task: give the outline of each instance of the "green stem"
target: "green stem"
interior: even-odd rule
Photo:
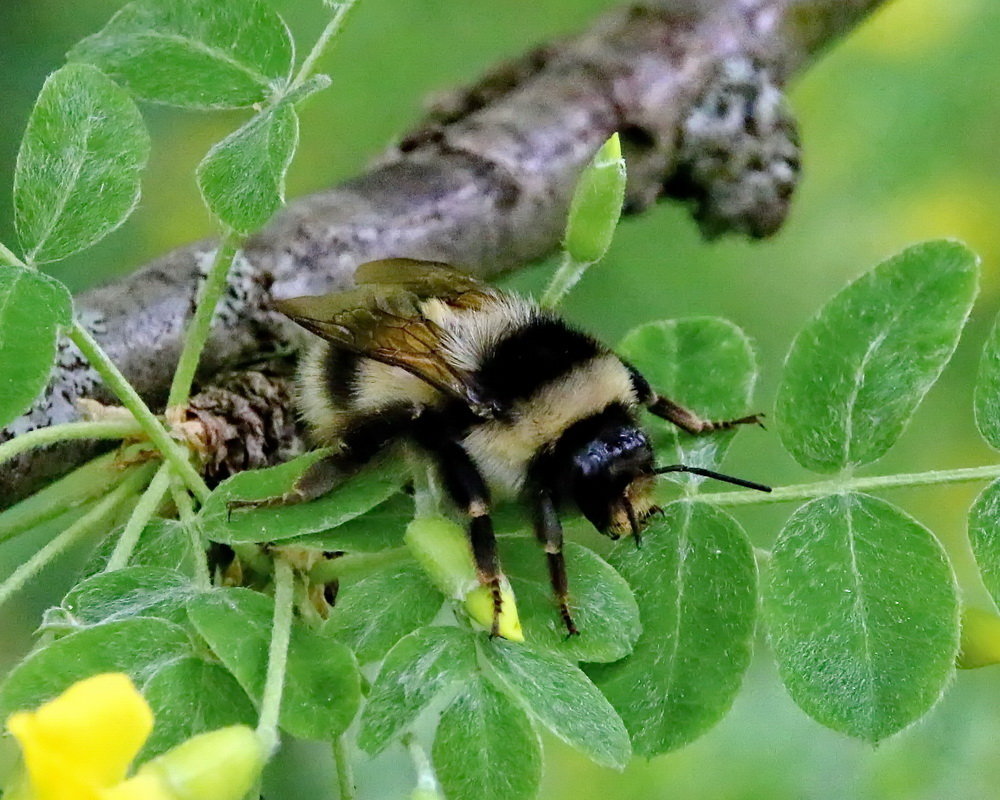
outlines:
[[[28,450],[63,441],[89,439],[122,439],[141,435],[143,430],[140,424],[134,420],[96,421],[82,421],[65,423],[37,429],[22,434],[0,445],[0,463],[7,461]]]
[[[543,308],[551,310],[556,308],[568,293],[576,284],[587,270],[594,262],[584,262],[576,261],[568,252],[564,251],[562,261],[542,295],[540,304]]]
[[[211,493],[202,478],[188,460],[186,452],[170,436],[168,432],[92,336],[77,320],[69,330],[70,337],[90,363],[101,375],[108,387],[134,416],[152,442],[180,476],[198,499],[203,503]]]
[[[129,477],[97,503],[85,514],[41,548],[26,561],[16,568],[12,574],[0,585],[0,606],[28,581],[60,554],[88,533],[92,531],[110,516],[149,480],[154,464],[149,464],[135,469]]]
[[[263,743],[267,752],[274,752],[278,743],[277,731],[287,663],[288,649],[290,639],[293,605],[293,573],[291,565],[282,558],[275,558],[275,585],[274,612],[266,678],[257,732]]]
[[[169,488],[171,477],[171,469],[169,463],[163,462],[133,511],[105,567],[107,573],[126,567],[142,532],[160,505]]]
[[[333,740],[332,747],[339,792],[339,800],[355,800],[356,795],[354,783],[353,774],[346,750],[345,736],[339,736]]]
[[[186,330],[181,354],[173,378],[167,402],[167,408],[182,405],[187,401],[201,355],[210,333],[212,321],[217,304],[226,287],[229,272],[240,244],[240,236],[233,231],[227,229],[218,245],[210,269],[199,290],[194,314]]]
[[[26,267],[27,265],[14,253],[1,242],[0,243],[0,262],[8,265],[15,266]]]
[[[211,579],[205,555],[205,547],[200,532],[199,524],[194,512],[192,500],[185,487],[174,479],[171,484],[172,497],[177,508],[181,522],[189,536],[195,560],[195,582],[198,587],[206,590],[211,588]]]
[[[356,0],[342,0],[337,6],[331,19],[302,63],[297,74],[288,88],[286,94],[301,86],[310,76],[314,70],[319,59],[323,54],[332,38],[338,33]]]
[[[127,471],[116,466],[117,453],[112,452],[94,459],[36,493],[26,498],[0,514],[0,543],[70,510],[84,505],[106,493],[120,483],[128,475]]]
[[[848,478],[779,487],[768,493],[749,491],[737,491],[694,495],[698,500],[720,506],[780,503],[816,498],[830,494],[852,491],[876,491],[884,489],[925,486],[930,485],[988,480],[1000,477],[1000,465],[988,465],[979,467],[855,478]]]

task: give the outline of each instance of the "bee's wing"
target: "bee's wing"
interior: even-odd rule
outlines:
[[[311,332],[369,358],[404,369],[445,393],[463,401],[478,413],[489,414],[470,375],[447,361],[442,341],[443,330],[421,312],[420,301],[436,298],[456,308],[476,308],[496,293],[486,285],[439,265],[398,259],[371,263],[359,267],[356,278],[360,285],[354,289],[317,297],[303,297],[278,301],[276,307]]]

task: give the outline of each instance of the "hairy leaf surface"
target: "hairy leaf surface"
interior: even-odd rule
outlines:
[[[389,652],[370,691],[367,703],[362,713],[358,740],[359,746],[371,755],[375,755],[413,723],[422,710],[442,692],[456,684],[472,677],[477,670],[476,653],[473,636],[457,628],[434,626],[422,628],[402,638]]]
[[[854,281],[827,303],[796,337],[787,358],[775,408],[783,444],[802,465],[817,472],[830,472],[875,461],[892,446],[952,355],[977,292],[978,258],[964,246],[953,241],[932,241],[910,247]]]
[[[123,672],[129,675],[141,691],[159,673],[179,660],[193,655],[189,634],[181,627],[165,620],[150,618],[134,618],[97,626],[69,635],[33,652],[10,673],[0,687],[0,717],[5,719],[14,710],[34,708],[58,695],[76,681],[104,672]]]
[[[241,234],[246,235],[261,227],[284,202],[285,177],[298,143],[298,116],[290,103],[282,103],[258,114],[231,134],[213,146],[197,169],[198,187],[210,211],[226,225]]]
[[[443,604],[443,597],[430,582],[419,565],[409,559],[392,561],[368,572],[360,579],[341,587],[336,602],[323,629],[324,634],[333,636],[349,646],[362,664],[380,659],[405,635],[431,622]]]
[[[56,280],[36,271],[14,266],[0,267],[0,428],[6,425],[25,411],[47,384],[55,357],[59,328],[72,322],[72,301],[67,289]]]
[[[1000,481],[994,481],[980,493],[969,512],[968,529],[971,546],[981,573],[983,582],[996,604],[1000,605]]]
[[[92,63],[144,100],[199,109],[246,107],[267,100],[272,92],[286,84],[292,64],[293,48],[290,34],[282,18],[264,0],[135,0],[122,8],[101,31],[81,41],[68,53],[71,60]]]
[[[631,736],[634,752],[648,757],[667,752],[690,742],[718,722],[731,705],[750,660],[756,611],[756,567],[749,541],[739,525],[725,513],[707,505],[682,501],[666,506],[662,519],[655,519],[647,529],[641,550],[628,541],[617,547],[610,560],[633,587],[644,627],[632,655],[616,663],[590,667],[588,672],[620,714]]]
[[[441,716],[432,749],[434,767],[448,800],[482,800],[485,792],[493,800],[528,800],[535,796],[541,779],[541,747],[537,736],[524,712],[509,698],[494,688],[482,678],[471,680]]]
[[[528,711],[558,737],[600,765],[621,769],[627,764],[631,754],[629,735],[619,715],[582,670],[558,656],[534,651],[525,646],[496,639],[481,648],[503,685],[522,700]]]
[[[20,146],[14,178],[15,223],[27,263],[42,263],[60,260],[97,242],[124,222],[139,201],[140,175],[149,154],[149,137],[138,109],[127,93],[93,66],[70,63],[48,77],[38,97]]]
[[[316,633],[299,622],[292,625],[285,684],[279,721],[282,729],[301,738],[331,741],[344,732],[355,716],[360,700],[360,683],[356,662],[350,650],[342,644]],[[202,594],[189,602],[188,612],[197,630],[255,703],[259,704],[265,681],[274,605],[270,597],[246,589],[230,588]]]
[[[937,701],[952,674],[959,641],[958,601],[953,574],[941,546],[929,531],[892,504],[867,495],[849,493],[821,498],[799,507],[780,534],[772,554],[766,598],[767,621],[782,678],[791,696],[806,712],[828,727],[875,743],[914,722]]]
[[[257,712],[250,700],[231,673],[219,664],[192,657],[176,660],[157,672],[143,688],[144,697],[156,711],[153,732],[137,759],[139,763],[148,760],[197,734],[235,724],[256,725]]]

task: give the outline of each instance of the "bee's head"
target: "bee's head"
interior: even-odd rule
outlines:
[[[637,533],[642,523],[654,509],[651,496],[655,480],[652,448],[648,438],[629,415],[610,415],[572,454],[570,476],[572,496],[581,511],[598,530],[615,538],[626,533]]]

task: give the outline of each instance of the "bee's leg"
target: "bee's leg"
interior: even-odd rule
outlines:
[[[236,509],[248,509],[280,507],[307,502],[318,498],[328,493],[357,471],[358,466],[348,453],[338,452],[319,459],[307,468],[288,491],[281,495],[258,499],[240,500],[232,500],[227,503],[227,508],[230,513]]]
[[[717,421],[705,420],[692,411],[662,395],[657,394],[643,376],[634,367],[629,367],[633,386],[639,401],[651,413],[672,423],[683,430],[694,435],[703,434],[735,427],[744,424],[755,424],[763,426],[762,422],[763,414],[754,414],[734,419]]]
[[[732,428],[744,424],[756,424],[762,426],[762,414],[755,414],[733,419],[717,421],[705,420],[692,411],[663,396],[654,395],[651,401],[645,405],[649,412],[672,423],[686,432],[696,435]]]
[[[312,501],[327,494],[355,474],[389,443],[405,435],[413,423],[418,412],[409,406],[398,410],[381,410],[376,414],[357,420],[343,433],[340,450],[319,459],[309,466],[296,481],[292,488],[283,494],[263,499],[230,501],[227,505],[229,511],[240,508],[255,508],[287,506]]]
[[[490,496],[488,488],[477,467],[461,444],[452,440],[434,440],[429,435],[418,440],[435,457],[444,487],[452,500],[469,518],[469,534],[475,565],[480,583],[490,588],[493,604],[491,636],[498,636],[502,604],[500,582],[501,573],[490,511]]]
[[[552,589],[560,609],[560,613],[568,633],[571,636],[579,633],[571,615],[568,604],[568,580],[562,548],[563,542],[563,530],[552,497],[547,493],[540,493],[537,497],[533,511],[536,536],[543,545],[546,553]]]

